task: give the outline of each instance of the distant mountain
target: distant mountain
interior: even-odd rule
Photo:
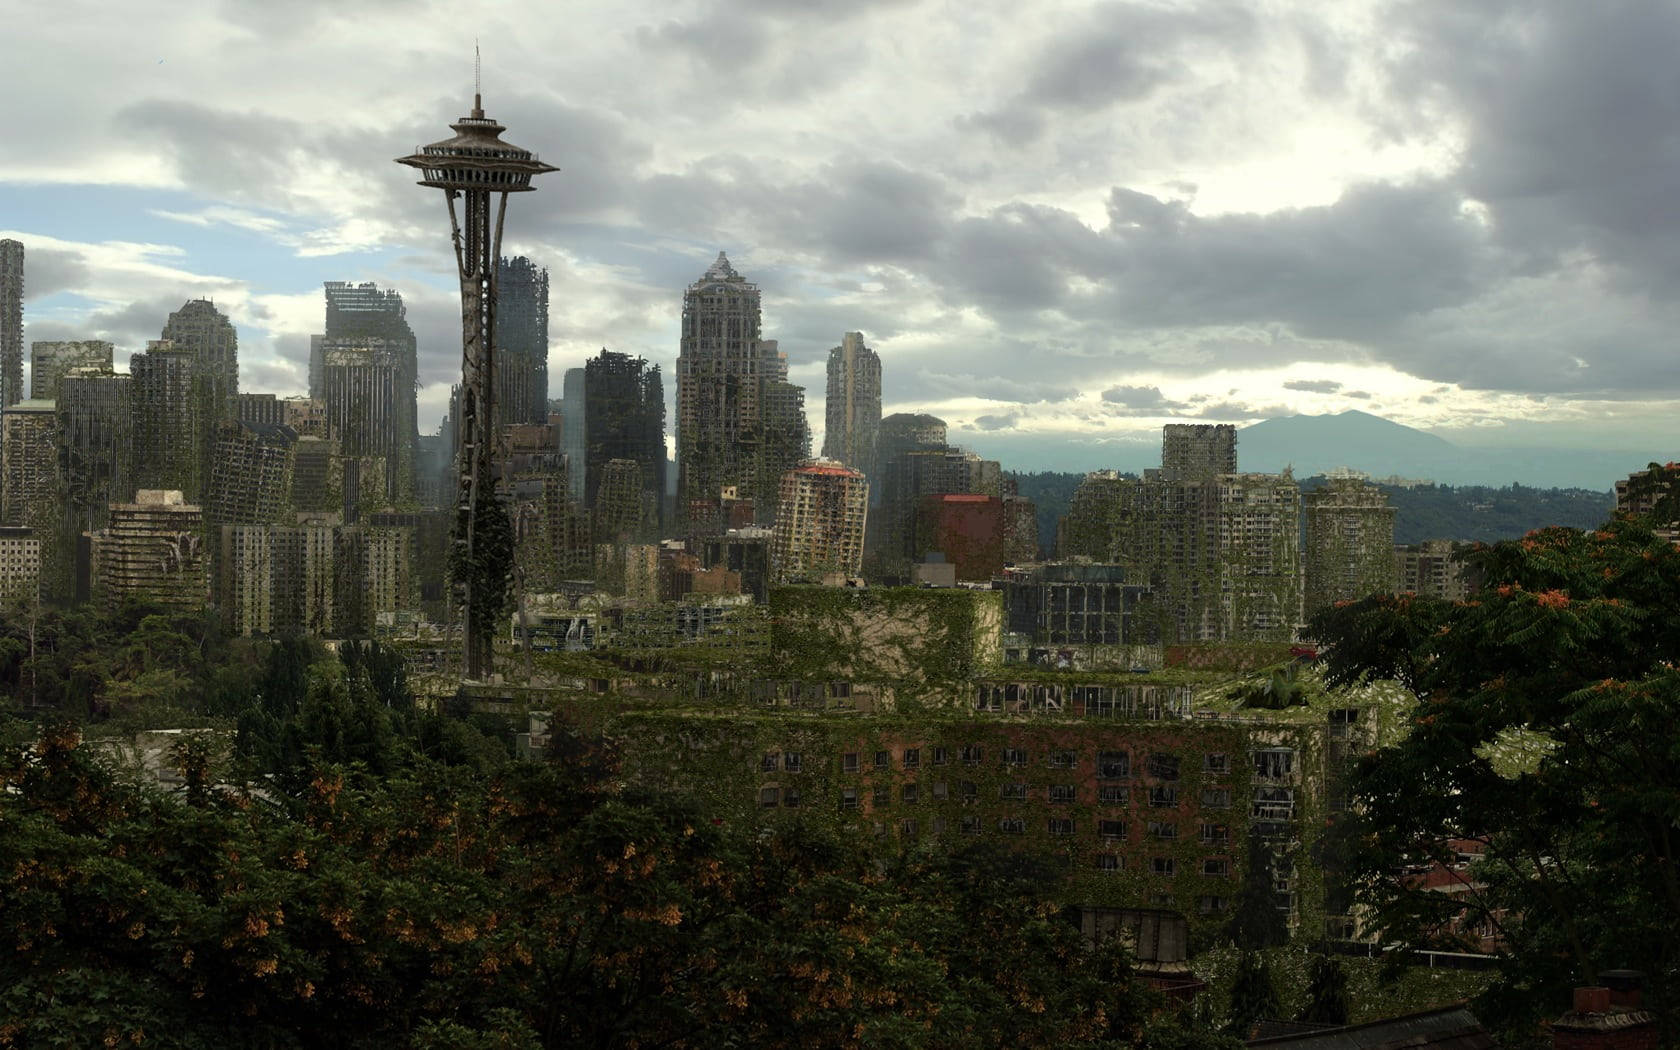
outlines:
[[[1379,477],[1427,478],[1442,484],[1504,486],[1514,483],[1545,488],[1583,488],[1606,492],[1619,480],[1653,460],[1667,457],[1653,450],[1649,453],[1569,449],[1494,449],[1462,447],[1432,434],[1355,410],[1333,415],[1300,415],[1263,421],[1238,431],[1238,465],[1243,471],[1276,472],[1291,466],[1298,478],[1322,473],[1345,466]]]

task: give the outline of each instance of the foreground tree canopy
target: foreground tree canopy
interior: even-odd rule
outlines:
[[[1337,826],[1354,892],[1388,940],[1420,946],[1472,947],[1467,930],[1493,930],[1508,948],[1503,977],[1482,1006],[1497,1023],[1517,1024],[1557,1012],[1572,984],[1590,983],[1601,969],[1628,967],[1647,972],[1647,1001],[1666,1013],[1675,1001],[1680,964],[1680,657],[1680,553],[1641,520],[1622,518],[1590,532],[1555,527],[1479,550],[1470,556],[1484,583],[1469,601],[1454,603],[1408,595],[1375,596],[1324,611],[1310,628],[1329,645],[1328,675],[1336,685],[1371,677],[1399,680],[1418,698],[1408,739],[1360,760],[1352,778],[1357,813]],[[1468,893],[1428,890],[1423,871],[1479,852]]]
[[[435,729],[379,701],[380,661],[355,653],[336,674],[298,677],[298,651],[276,647],[263,674],[264,706],[246,715],[241,747],[256,787],[211,783],[206,737],[189,737],[176,756],[185,785],[168,795],[114,775],[74,726],[0,725],[0,1046],[734,1047],[739,1046],[1230,1046],[1156,1016],[1162,1001],[1130,977],[1122,944],[1090,947],[1039,893],[1048,880],[1030,858],[981,850],[888,857],[862,842],[795,825],[773,832],[705,820],[682,799],[617,791],[610,751],[575,740],[561,763],[489,762],[471,740],[438,743]]]

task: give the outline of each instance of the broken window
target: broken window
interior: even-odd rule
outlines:
[[[1051,836],[1069,836],[1074,834],[1075,824],[1073,818],[1050,818],[1048,822],[1048,831]]]
[[[1027,784],[1020,782],[1013,782],[1000,785],[1000,798],[1007,800],[1017,800],[1024,801],[1027,796]]]
[[[908,748],[904,750],[902,757],[902,766],[906,769],[911,769],[918,768],[920,756],[919,748]]]
[[[1018,767],[1027,765],[1027,755],[1025,749],[1017,748],[1005,748],[1003,754],[1003,765]]]
[[[1110,785],[1106,784],[1098,786],[1099,803],[1111,805],[1125,805],[1129,803],[1129,788],[1121,785]]]
[[[1294,770],[1295,750],[1288,748],[1269,748],[1255,751],[1254,756],[1255,776],[1262,779],[1283,779],[1293,775]]]
[[[1021,818],[1004,818],[999,821],[999,831],[1006,834],[1024,834],[1025,829],[1024,820]]]
[[[1075,767],[1077,760],[1076,752],[1069,750],[1055,750],[1050,752],[1048,759],[1048,764],[1051,768],[1070,769]]]
[[[1177,788],[1173,786],[1154,786],[1149,789],[1149,804],[1153,807],[1176,807],[1178,803],[1178,795]]]
[[[1177,838],[1178,828],[1176,822],[1150,821],[1149,826],[1149,833],[1151,837],[1160,840],[1173,840]]]
[[[761,766],[761,772],[774,772],[779,768],[780,764],[781,756],[779,752],[767,752],[762,755]]]
[[[913,804],[919,802],[919,789],[917,784],[912,783],[902,785],[901,794],[901,798],[904,803],[909,804]]]
[[[842,754],[842,771],[848,773],[856,773],[860,770],[859,754],[855,752],[850,752]]]
[[[1098,754],[1098,777],[1103,778],[1124,778],[1129,777],[1129,753],[1122,751],[1105,751]]]
[[[1098,833],[1100,837],[1110,840],[1123,840],[1127,834],[1127,826],[1124,821],[1114,820],[1100,820],[1098,824]]]
[[[1122,857],[1111,854],[1097,854],[1094,859],[1096,870],[1106,872],[1116,872],[1123,869]]]
[[[849,787],[841,789],[840,805],[843,810],[855,810],[858,806],[858,789]]]
[[[1229,861],[1225,859],[1208,858],[1203,860],[1203,876],[1227,877],[1229,873]]]
[[[1161,780],[1174,781],[1179,780],[1180,770],[1180,760],[1178,755],[1166,753],[1152,753],[1148,760],[1148,776]]]
[[[1077,790],[1075,785],[1052,785],[1049,789],[1049,802],[1053,804],[1072,804],[1076,801]]]
[[[1219,809],[1229,808],[1231,803],[1231,792],[1229,788],[1204,788],[1201,792],[1201,805],[1206,808]]]

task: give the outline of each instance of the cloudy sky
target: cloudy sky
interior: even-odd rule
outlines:
[[[27,339],[108,337],[124,363],[187,297],[212,297],[240,326],[242,389],[297,393],[305,386],[308,334],[322,328],[322,280],[373,280],[402,290],[421,340],[421,426],[435,426],[458,368],[458,310],[442,199],[392,162],[470,108],[473,35],[483,40],[485,106],[515,141],[564,169],[511,203],[506,245],[552,270],[552,377],[604,346],[674,363],[681,292],[722,249],[763,290],[766,335],[779,338],[820,431],[826,350],[857,329],[884,358],[886,411],[931,411],[950,421],[953,439],[1020,469],[1130,465],[1172,420],[1237,422],[1359,408],[1469,444],[1589,445],[1675,458],[1680,424],[1680,4],[1658,0],[1487,0],[1006,3],[989,0],[669,0],[659,3],[434,3],[399,0],[130,0],[119,19],[105,2],[0,0],[8,136],[0,150],[0,233],[27,244]]]

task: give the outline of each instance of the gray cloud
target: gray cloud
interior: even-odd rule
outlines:
[[[1325,394],[1333,393],[1339,390],[1343,384],[1332,380],[1291,380],[1282,384],[1286,389]]]
[[[1014,414],[1004,415],[983,415],[975,417],[973,426],[984,431],[997,431],[1013,427],[1018,421],[1018,416]]]

